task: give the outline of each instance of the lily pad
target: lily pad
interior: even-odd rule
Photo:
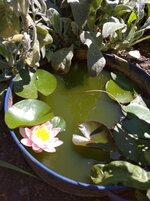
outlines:
[[[51,119],[51,123],[53,124],[53,127],[57,128],[58,127],[62,129],[59,131],[63,132],[61,131],[65,131],[66,125],[66,124],[65,120],[61,117],[55,116],[55,117]]]
[[[44,95],[47,96],[51,94],[55,91],[57,85],[57,81],[54,75],[51,74],[44,70],[38,69],[35,74],[36,78],[36,82],[37,90]]]
[[[14,90],[17,95],[24,98],[34,99],[38,98],[38,92],[42,93],[43,95],[47,96],[54,92],[54,89],[55,91],[57,85],[57,81],[55,77],[50,73],[44,70],[38,69],[37,69],[35,73],[26,70],[22,70],[21,73],[16,76],[13,82],[14,82]]]
[[[50,112],[50,106],[45,103],[39,100],[31,99],[26,99],[28,100],[23,100],[18,102],[8,109],[8,110],[5,115],[5,121],[8,127],[12,129],[22,126],[31,126],[43,123],[49,120],[53,117],[53,113]]]
[[[133,187],[138,189],[147,190],[150,188],[150,173],[139,166],[133,164],[129,162],[123,161],[114,161],[107,164],[98,164],[94,166],[93,165],[92,172],[92,177],[91,177],[94,183],[98,184],[100,183],[103,185],[114,185],[121,184],[125,186]]]
[[[81,146],[85,146],[89,147],[98,148],[106,151],[110,151],[113,150],[113,142],[110,131],[109,130],[105,125],[98,122],[92,121],[88,121],[81,124],[79,125],[79,129],[82,133],[84,136],[74,134],[72,138],[73,143],[76,145]]]
[[[109,80],[106,84],[106,90],[108,93],[112,95],[113,96],[109,96],[113,99],[116,99],[118,102],[123,104],[128,103],[133,100],[133,95],[131,91],[129,91],[125,90],[118,85],[113,80]]]

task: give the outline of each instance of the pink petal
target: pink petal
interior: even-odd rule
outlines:
[[[26,135],[30,140],[32,135],[32,130],[26,127],[25,130]]]
[[[19,127],[19,131],[22,136],[22,137],[26,138],[27,136],[25,132],[25,128],[21,127]]]
[[[39,151],[37,150],[41,149],[37,144],[33,143],[32,144],[32,149],[35,151]]]
[[[53,153],[57,151],[56,150],[54,147],[47,147],[43,149],[44,151]]]
[[[53,147],[57,147],[63,144],[63,141],[62,141],[57,138],[58,139],[53,142],[51,142],[49,146]]]
[[[22,140],[21,138],[21,143],[26,146],[31,147],[32,145],[32,141],[31,140],[27,138],[23,138]]]
[[[53,137],[54,137],[60,132],[61,128],[53,128],[52,131]]]
[[[51,130],[53,126],[48,120],[46,123],[42,124],[42,125],[46,126],[48,130]]]

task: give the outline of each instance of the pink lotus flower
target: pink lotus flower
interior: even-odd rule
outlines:
[[[26,146],[31,147],[32,147],[33,150],[37,152],[42,152],[43,150],[47,152],[54,152],[56,151],[55,147],[57,147],[64,143],[62,142],[64,141],[58,140],[60,139],[55,136],[60,132],[61,128],[53,128],[53,126],[50,121],[49,121],[45,123],[37,126],[32,127],[31,129],[26,127],[25,128],[21,127],[19,129],[20,132],[23,137],[23,139],[21,139],[21,143]]]

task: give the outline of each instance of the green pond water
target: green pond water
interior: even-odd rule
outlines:
[[[98,90],[103,89],[107,81],[110,77],[109,72],[103,71],[99,76],[94,78],[89,76],[88,75],[84,64],[81,65],[74,65],[70,73],[66,75],[61,77],[57,77],[58,83],[56,91],[51,95],[47,97],[41,96],[39,97],[50,105],[52,110],[55,115],[63,117],[66,122],[66,131],[58,134],[59,138],[64,141],[64,144],[56,148],[58,150],[54,153],[49,153],[43,152],[39,154],[31,152],[38,160],[49,168],[62,175],[74,180],[83,182],[90,183],[90,170],[92,166],[100,161],[105,162],[109,160],[109,154],[98,150],[79,147],[73,145],[72,140],[72,134],[81,134],[77,126],[85,121],[90,120],[99,121],[109,127],[116,123],[119,119],[121,114],[120,110],[117,104],[110,99],[106,94],[102,93],[85,93],[85,91],[90,90]]]

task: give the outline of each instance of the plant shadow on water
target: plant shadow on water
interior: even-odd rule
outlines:
[[[66,131],[59,135],[60,139],[64,141],[63,145],[57,149],[57,152],[51,154],[45,153],[37,154],[30,151],[38,160],[49,168],[62,175],[77,181],[90,183],[90,171],[92,166],[99,161],[104,162],[109,161],[109,154],[103,151],[100,151],[92,148],[88,149],[79,147],[75,147],[72,142],[72,135],[80,133],[78,125],[88,120],[99,121],[105,124],[106,126],[111,127],[120,119],[121,113],[119,106],[113,101],[105,94],[101,93],[85,93],[86,90],[103,90],[105,85],[107,81],[110,77],[109,73],[105,71],[101,73],[99,77],[90,77],[86,71],[87,68],[85,63],[80,64],[74,64],[70,72],[66,75],[57,77],[58,84],[56,89],[54,93],[47,97],[40,95],[40,99],[43,100],[50,105],[51,109],[56,116],[61,116],[65,119],[66,123]]]

